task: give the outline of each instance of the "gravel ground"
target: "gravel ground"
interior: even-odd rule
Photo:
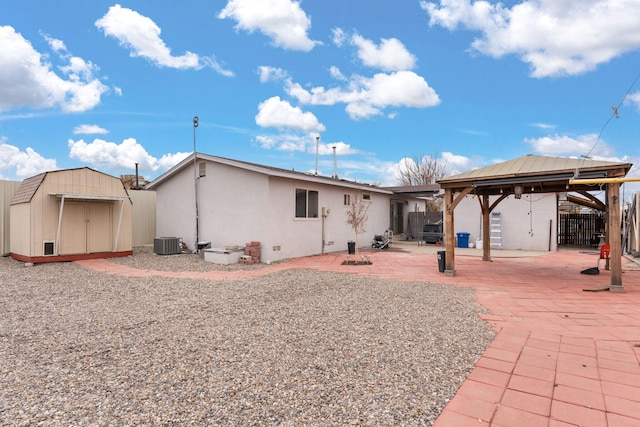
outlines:
[[[0,259],[0,425],[222,425],[226,426],[277,425],[291,426],[368,425],[431,425],[457,390],[494,336],[493,329],[476,314],[483,312],[470,289],[295,269],[248,280],[222,281],[118,277],[87,270],[74,263],[54,263],[28,267],[9,258]],[[159,257],[142,248],[134,256],[116,261],[147,269],[177,268],[212,268],[196,256]]]

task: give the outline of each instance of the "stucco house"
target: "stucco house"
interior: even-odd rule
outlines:
[[[358,236],[358,246],[369,246],[375,234],[382,234],[394,224],[407,224],[408,211],[418,204],[425,205],[419,198],[397,194],[392,190],[357,182],[272,167],[198,153],[194,153],[147,185],[147,189],[156,191],[157,208],[156,231],[158,236],[179,237],[190,250],[198,250],[198,243],[210,242],[213,248],[237,245],[243,246],[248,242],[260,242],[261,250],[260,261],[266,263],[297,257],[347,250],[348,242],[355,239],[354,231],[346,222],[346,212],[352,200],[361,200],[369,205],[365,231]]]
[[[84,168],[61,170],[42,173],[24,180],[15,192],[10,202],[10,255],[17,260],[36,263],[132,255],[132,229],[131,214],[132,204],[127,192],[122,183],[118,178],[84,167]]]

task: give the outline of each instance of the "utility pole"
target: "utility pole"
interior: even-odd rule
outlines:
[[[195,240],[194,244],[195,254],[198,250],[199,232],[199,219],[198,196],[198,168],[197,161],[196,138],[196,129],[199,125],[199,121],[198,116],[194,116],[193,121],[193,125],[194,165],[194,181],[195,219]]]
[[[315,163],[315,175],[318,175],[318,149],[320,136],[316,136],[316,144]]]

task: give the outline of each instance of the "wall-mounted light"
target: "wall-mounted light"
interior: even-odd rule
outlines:
[[[514,188],[514,194],[516,199],[521,199],[523,191],[523,187],[520,185],[516,185]]]

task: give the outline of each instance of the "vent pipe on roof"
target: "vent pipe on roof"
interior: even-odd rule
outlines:
[[[320,136],[316,136],[316,144],[315,163],[315,175],[318,175],[318,149]]]
[[[333,151],[334,169],[333,179],[338,179],[337,166],[336,149],[336,145],[332,146]]]

